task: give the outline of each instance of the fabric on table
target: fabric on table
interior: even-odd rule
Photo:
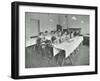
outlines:
[[[83,40],[83,37],[82,36],[79,36],[75,37],[71,39],[60,44],[54,45],[52,46],[54,46],[53,49],[54,56],[58,53],[59,53],[60,50],[64,50],[65,52],[65,57],[68,57],[80,44]]]

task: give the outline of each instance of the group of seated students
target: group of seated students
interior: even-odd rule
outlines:
[[[65,31],[66,32],[58,31],[52,31],[51,33],[52,37],[51,38],[52,44],[58,44],[63,42],[70,38],[70,35]]]
[[[70,35],[76,35],[75,31],[74,33],[72,32],[68,33],[67,31],[51,31],[50,33],[47,31],[44,32],[40,32],[38,37],[37,38],[37,45],[36,43],[37,47],[38,48],[36,48],[39,54],[41,54],[44,58],[45,56],[48,57],[50,59],[54,58],[53,57],[53,44],[59,44],[73,37],[73,36]],[[64,51],[60,51],[55,57],[57,62],[61,63],[60,64],[61,66],[63,58],[65,58],[65,54]],[[50,39],[45,38],[48,37],[49,35]]]
[[[67,32],[57,31],[51,31],[50,33],[47,31],[43,32],[40,32],[38,37],[37,40],[37,45],[36,43],[37,47],[38,48],[36,48],[39,54],[42,54],[40,55],[45,56],[49,58],[50,59],[52,59],[53,55],[53,44],[58,44],[63,42],[69,39],[70,37],[68,33]],[[50,36],[50,39],[46,39],[47,36]]]
[[[45,45],[49,46],[47,45],[57,44],[61,43],[71,38],[73,38],[73,37],[78,35],[78,33],[76,32],[72,32],[72,30],[69,34],[67,31],[63,31],[60,30],[56,31],[52,31],[49,33],[48,31],[42,32],[40,32],[38,37],[37,40],[37,44],[39,45],[43,45],[43,48]],[[46,38],[49,36],[49,39]]]
[[[70,37],[70,35],[65,31],[66,32],[58,31],[51,31],[49,34],[48,31],[43,32],[45,33],[41,32],[40,32],[38,37],[37,40],[37,45],[43,46],[41,47],[44,48],[46,46],[50,46],[54,44],[58,44],[63,42],[69,39]],[[50,36],[50,39],[45,38],[48,36]]]

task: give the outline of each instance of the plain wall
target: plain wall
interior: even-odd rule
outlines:
[[[62,15],[63,14],[59,15],[59,23],[62,27],[63,29],[67,29],[68,27],[68,23],[69,25],[68,20],[67,16],[69,16],[67,14],[65,15],[66,14]]]
[[[28,12],[26,13],[27,17],[27,23],[25,24],[29,24],[25,26],[27,27],[26,28],[29,26],[30,22],[29,23],[30,18],[33,19],[40,20],[40,32],[45,32],[46,30],[50,32],[50,31],[55,30],[56,30],[56,26],[58,23],[58,15],[56,14],[51,14],[45,13],[47,14],[43,13],[44,14],[40,13],[34,13]],[[52,19],[52,20],[51,21],[51,19]]]
[[[82,35],[89,34],[90,26],[89,22],[90,23],[89,15],[68,15],[67,19],[68,17],[68,28],[81,28],[81,33]],[[72,19],[73,16],[74,18],[75,16],[76,20]]]

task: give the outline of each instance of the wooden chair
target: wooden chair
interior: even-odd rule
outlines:
[[[55,57],[55,61],[56,61],[58,65],[63,66],[65,57],[65,51],[61,50]]]

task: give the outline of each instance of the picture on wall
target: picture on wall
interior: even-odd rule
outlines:
[[[15,79],[35,78],[48,77],[76,75],[93,74],[97,74],[97,7],[95,6],[86,6],[57,4],[41,3],[21,2],[12,2],[12,56],[12,63],[11,77]]]

